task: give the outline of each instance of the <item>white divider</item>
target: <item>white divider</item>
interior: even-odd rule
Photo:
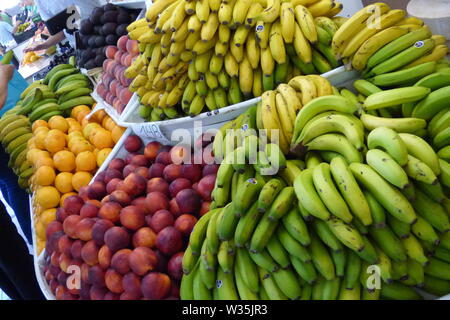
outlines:
[[[129,0],[131,1],[125,0],[114,0],[116,1],[111,1],[112,4],[129,9],[142,9],[146,8],[146,1],[144,0]]]

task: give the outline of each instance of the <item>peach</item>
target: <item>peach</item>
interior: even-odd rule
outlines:
[[[104,183],[107,184],[114,178],[123,179],[123,177],[122,172],[117,169],[113,168],[109,168],[105,170],[105,174]]]
[[[108,229],[112,228],[114,225],[110,220],[102,219],[98,219],[93,226],[92,231],[92,239],[94,240],[96,244],[100,246],[104,244],[104,235]]]
[[[98,256],[99,248],[96,243],[92,240],[86,242],[83,247],[81,251],[81,257],[84,262],[90,266],[92,266],[96,264],[98,264]]]
[[[147,183],[147,190],[146,188],[147,193],[155,192],[160,192],[167,196],[169,195],[169,185],[167,181],[160,177],[154,177],[156,178],[151,178]]]
[[[81,280],[84,282],[89,283],[88,275],[89,269],[90,268],[88,264],[84,263],[81,266]]]
[[[163,171],[163,177],[166,181],[170,182],[173,181],[178,178],[181,177],[181,170],[182,166],[177,164],[170,164],[166,166]]]
[[[123,279],[122,275],[117,272],[113,269],[108,269],[105,274],[105,283],[107,288],[112,292],[118,294],[122,293],[124,290],[123,285],[122,283]]]
[[[56,292],[56,290],[59,285],[59,284],[56,279],[52,279],[54,280],[51,280],[49,286],[50,284],[50,288],[53,294],[57,293]]]
[[[58,251],[58,244],[59,238],[63,236],[65,234],[64,231],[57,231],[52,234],[50,238],[47,239],[45,247],[46,249],[46,253],[49,257],[54,251]]]
[[[120,295],[109,291],[109,292],[106,293],[104,297],[104,300],[109,300],[107,301],[115,300],[119,300],[120,296]]]
[[[159,210],[164,209],[168,209],[169,207],[168,200],[165,194],[162,193],[157,191],[153,191],[155,192],[148,193],[146,199],[146,204],[150,214],[152,214]]]
[[[123,177],[127,177],[130,174],[134,172],[135,172],[135,170],[139,167],[137,166],[132,164],[128,164],[124,167],[123,172]]]
[[[130,270],[129,261],[129,257],[132,251],[129,249],[122,249],[118,251],[112,256],[111,263],[111,268],[112,268],[117,272],[123,275],[129,272]]]
[[[133,94],[132,92],[127,89],[129,88],[123,88],[119,94],[119,96],[118,96],[122,104],[127,105],[129,101],[130,101]],[[121,83],[124,85],[126,85],[126,82]]]
[[[147,180],[143,177],[133,172],[132,171],[124,180],[124,188],[127,193],[133,196],[138,196],[142,194],[146,190]]]
[[[181,279],[183,275],[182,267],[182,263],[184,252],[179,252],[177,253],[171,257],[168,263],[168,273],[172,279],[178,280],[182,280]]]
[[[117,44],[118,49],[122,51],[127,51],[127,43],[129,39],[127,35],[126,35],[119,37]]]
[[[143,226],[145,222],[144,218],[145,216],[144,214],[138,207],[134,206],[127,206],[121,210],[120,217],[120,221],[123,226],[127,228],[132,230],[136,230]]]
[[[165,167],[165,165],[161,163],[155,163],[151,165],[149,169],[149,178],[160,177],[164,176],[163,175],[163,171]]]
[[[181,215],[182,213],[178,206],[176,199],[177,198],[174,198],[170,200],[169,205],[169,209],[172,214],[175,218]]]
[[[218,172],[219,165],[215,164],[208,164],[204,166],[202,170],[202,175],[205,176],[212,174],[217,174],[217,170]]]
[[[90,267],[88,273],[88,277],[89,283],[90,283],[95,286],[102,287],[106,286],[105,285],[105,273],[103,269],[98,265],[93,265],[95,266]]]
[[[131,272],[129,272],[123,276],[123,287],[126,294],[131,296],[135,299],[139,299],[142,295],[141,288],[141,278],[135,274]]]
[[[180,231],[170,225],[159,232],[157,236],[156,243],[157,248],[165,255],[172,255],[177,252],[181,251],[183,244],[182,235]]]
[[[212,174],[204,177],[199,181],[197,191],[204,201],[211,201],[211,194],[214,188],[216,179],[216,174]]]
[[[135,199],[131,202],[131,205],[138,207],[144,214],[144,215],[148,215],[150,213],[146,205],[146,201],[144,196],[142,196]]]
[[[192,189],[197,192],[198,192],[198,182],[197,182],[193,184],[192,185]]]
[[[66,198],[63,205],[64,209],[66,210],[69,215],[78,215],[80,211],[82,206],[84,205],[84,201],[81,197],[77,195],[73,195]]]
[[[109,90],[112,94],[117,95],[117,88],[119,84],[119,81],[118,80],[115,80],[111,81],[110,85]]]
[[[90,199],[94,199],[99,200],[103,198],[106,194],[106,186],[104,182],[98,181],[94,181],[88,188],[88,196]]]
[[[141,296],[141,294],[139,295],[133,294],[125,291],[120,295],[119,299],[125,301],[130,300],[128,301],[140,300]]]
[[[168,210],[163,209],[156,212],[155,212],[151,218],[150,224],[149,225],[152,229],[154,232],[159,233],[164,228],[169,226],[173,226],[174,222],[174,219],[172,215]]]
[[[132,238],[132,243],[134,248],[141,247],[155,248],[156,239],[157,235],[156,234],[151,228],[147,227],[142,227],[135,232]]]
[[[132,271],[136,274],[140,276],[144,275],[148,272],[153,270],[156,266],[158,261],[157,260],[157,256],[154,251],[149,248],[145,247],[137,247],[130,253],[129,258],[129,264]]]
[[[169,152],[165,151],[163,151],[158,154],[155,160],[156,163],[160,163],[164,165],[168,165],[172,163],[171,156]]]
[[[143,155],[135,155],[131,160],[130,164],[133,164],[139,167],[148,167],[149,163],[148,159]]]
[[[66,210],[62,207],[58,207],[56,211],[56,221],[63,223],[64,221],[69,215]]]
[[[78,196],[82,198],[81,199],[85,201],[89,200],[89,198],[87,194],[88,186],[84,186],[80,188],[78,192]],[[101,174],[100,174],[93,180],[96,181],[102,181],[101,178]]]
[[[103,268],[104,269],[106,269],[110,266],[111,262],[112,254],[110,248],[105,245],[100,248],[98,255],[99,266]]]
[[[120,61],[122,56],[124,53],[120,51],[117,51],[114,56],[114,61],[116,61],[120,66]],[[116,75],[116,71],[114,73],[115,78],[116,77],[117,79]],[[117,70],[117,66],[116,69],[114,69]]]
[[[95,220],[91,218],[83,218],[83,219],[79,221],[76,227],[76,237],[84,241],[88,241],[92,239],[92,233],[93,225],[95,224]]]
[[[191,189],[184,189],[179,192],[176,197],[178,205],[182,213],[197,214],[198,214],[199,211],[201,206],[201,202],[200,197],[196,191]]]
[[[104,300],[104,298],[108,290],[104,287],[100,287],[93,285],[90,289],[90,299],[93,300]]]
[[[74,241],[69,238],[69,236],[65,235],[61,237],[60,237],[58,241],[58,248],[59,252],[65,254],[69,256],[72,256],[71,252],[71,248],[73,244]]]
[[[82,217],[78,215],[72,215],[68,217],[67,217],[64,222],[63,225],[64,233],[66,234],[73,239],[77,239],[76,231],[77,229],[77,225],[82,219]]]
[[[119,250],[127,247],[130,243],[130,236],[129,234],[124,228],[115,226],[107,230],[104,236],[104,240],[106,245],[109,247],[112,252],[115,252]]]
[[[62,296],[62,300],[66,301],[71,300],[78,300],[78,296],[71,293],[72,292],[66,291],[65,291]]]
[[[50,261],[51,265],[59,268],[59,258],[61,254],[58,252],[53,252],[51,256]]]
[[[177,145],[170,149],[169,153],[170,153],[171,162],[175,164],[181,165],[183,163],[190,161],[191,157],[190,147],[186,145],[180,144],[181,145]]]
[[[200,217],[209,212],[210,210],[210,208],[211,202],[203,201],[200,209],[199,214]]]
[[[76,240],[72,243],[70,251],[71,255],[74,259],[82,259],[81,254],[82,249],[84,245],[84,242],[80,240]]]
[[[148,168],[144,166],[141,166],[139,167],[133,172],[141,176],[146,179],[150,178],[149,177],[149,170]]]
[[[151,141],[153,142],[149,142],[145,147],[144,152],[144,156],[150,161],[155,161],[156,158],[159,150],[161,148],[161,144],[160,143],[156,141]]]
[[[110,195],[110,201],[119,203],[122,207],[124,207],[130,204],[132,199],[128,193],[122,190],[114,190]]]
[[[63,300],[64,297],[67,291],[67,289],[61,284],[57,286],[55,292],[55,296],[56,300]]]
[[[110,105],[112,105],[116,97],[111,93],[109,91],[106,95],[105,99],[104,100]]]
[[[120,215],[120,211],[122,208],[118,202],[111,202],[111,201],[103,204],[99,211],[98,216],[100,218],[108,220],[114,223],[118,222],[119,220]]]
[[[139,50],[138,41],[134,40],[128,40],[126,44],[126,48],[129,54],[130,53],[131,55],[135,55],[139,54]]]
[[[185,178],[178,178],[174,180],[173,180],[170,185],[169,187],[169,191],[172,198],[176,197],[179,191],[186,189],[190,189],[191,187],[191,181]]]
[[[99,206],[89,202],[86,202],[83,206],[80,211],[80,216],[83,218],[92,218],[97,217],[99,209]]]
[[[127,67],[131,66],[133,59],[133,55],[129,55],[131,54],[127,55],[123,62],[123,65]]]
[[[121,62],[120,60],[121,65],[125,66],[125,59],[129,56],[131,55],[128,53],[124,53],[121,58]]]
[[[102,207],[104,205],[108,202],[110,202],[110,195],[106,195],[103,199],[102,197],[101,204]]]
[[[155,300],[160,300],[165,298],[169,294],[171,287],[171,281],[168,275],[163,273],[155,272],[150,273],[142,279],[141,287],[142,291],[144,297]]]
[[[136,135],[130,135],[125,139],[124,144],[124,146],[127,151],[131,153],[132,152],[136,152],[140,150],[142,146],[142,140]]]
[[[179,231],[185,236],[189,236],[192,231],[192,230],[197,222],[197,218],[192,215],[186,214],[182,214],[184,215],[179,216],[175,221],[174,227]]]
[[[87,283],[82,281],[81,283],[80,292],[80,299],[83,300],[90,300],[90,292],[91,286]]]
[[[110,194],[116,190],[117,188],[118,183],[123,180],[117,178],[113,178],[106,186],[106,190],[107,194]]]
[[[118,50],[119,49],[115,46],[114,46],[111,45],[106,48],[106,57],[109,59],[113,59],[115,54]]]
[[[122,159],[120,158],[116,158],[112,160],[111,161],[108,166],[109,169],[114,169],[119,171],[120,172],[122,171],[125,165],[125,161]]]
[[[55,232],[62,231],[63,229],[63,224],[59,221],[53,220],[55,221],[51,221],[47,226],[46,231],[46,237],[47,239],[51,237]]]
[[[183,164],[181,170],[181,176],[188,179],[193,183],[198,182],[202,177],[202,169],[200,165],[194,164]]]
[[[71,257],[67,255],[63,254],[62,253],[59,257],[59,266],[62,271],[67,272],[67,270],[70,265],[71,261]]]

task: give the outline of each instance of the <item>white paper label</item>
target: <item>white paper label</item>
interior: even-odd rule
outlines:
[[[162,143],[166,144],[170,142],[161,131],[159,125],[156,123],[142,123],[144,124],[139,124],[133,125],[133,130],[138,136],[154,139]]]

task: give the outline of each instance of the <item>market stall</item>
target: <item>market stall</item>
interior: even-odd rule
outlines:
[[[449,132],[450,65],[445,37],[433,34],[422,20],[378,2],[363,9],[328,0],[270,1],[267,9],[259,2],[237,1],[234,5],[217,1],[158,1],[142,12],[133,22],[121,23],[133,15],[109,4],[97,9],[87,21],[82,22],[81,36],[91,49],[79,48],[77,66],[102,68],[102,73],[93,83],[73,64],[57,65],[41,83],[32,84],[14,111],[0,119],[0,138],[11,155],[21,183],[32,191],[30,216],[34,223],[35,266],[40,286],[48,299],[83,299],[292,300],[450,299],[450,148]],[[70,287],[67,281],[72,267],[80,271],[82,287]],[[5,135],[13,122],[29,124],[14,135]],[[143,7],[143,3],[117,0],[116,5],[134,9]],[[189,138],[178,145],[181,130]],[[380,12],[381,20],[373,19]]]

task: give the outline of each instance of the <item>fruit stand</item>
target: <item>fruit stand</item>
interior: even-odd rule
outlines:
[[[112,33],[108,30],[94,30],[99,21],[114,19],[125,12],[108,5],[98,9],[82,30],[98,47],[103,73],[95,87],[72,65],[59,65],[42,83],[31,85],[17,109],[20,115],[5,115],[25,123],[27,115],[32,123],[20,133],[33,141],[25,148],[17,151],[11,144],[17,136],[1,137],[11,153],[21,183],[33,190],[30,204],[34,235],[36,276],[47,299],[125,299],[250,300],[302,299],[306,300],[450,299],[450,153],[449,126],[450,69],[444,37],[432,34],[421,20],[381,3],[373,4],[347,18],[339,17],[343,4],[326,0],[266,1],[237,0],[235,4],[219,1],[158,0],[126,28],[126,32],[106,46],[90,32]],[[71,265],[80,269],[81,287],[69,289],[67,281]],[[192,141],[182,146],[173,137],[177,129],[186,129]],[[50,162],[52,156],[57,178],[50,181],[42,177]],[[369,22],[378,11],[382,13],[379,30]],[[201,155],[200,163],[192,163],[191,147]],[[203,135],[196,136],[195,121],[200,121]],[[99,66],[90,53],[80,58]],[[73,168],[57,160],[74,158]],[[0,136],[8,120],[0,121]],[[65,121],[52,119],[55,115],[67,117]],[[207,129],[217,129],[213,139]]]

